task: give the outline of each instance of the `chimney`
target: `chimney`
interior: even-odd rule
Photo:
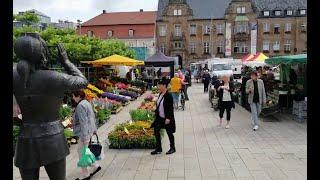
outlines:
[[[103,14],[107,13],[106,12],[106,10],[103,10]]]
[[[143,9],[140,9],[140,12],[143,12]]]

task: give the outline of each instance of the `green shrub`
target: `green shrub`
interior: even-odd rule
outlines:
[[[65,120],[67,118],[71,117],[73,112],[72,108],[69,106],[64,106],[66,107],[61,106],[58,113],[58,116],[60,120]]]
[[[131,119],[134,121],[153,121],[154,119],[154,113],[151,111],[143,109],[135,109],[137,110],[132,110],[130,111]]]

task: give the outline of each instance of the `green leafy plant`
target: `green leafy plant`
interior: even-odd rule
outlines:
[[[99,111],[98,109],[97,116],[96,114],[99,124],[104,124],[110,117],[111,111],[106,109],[100,109]]]
[[[58,112],[58,116],[60,120],[65,120],[67,118],[71,117],[73,112],[72,108],[69,106],[61,106]]]
[[[132,110],[130,111],[131,119],[134,121],[153,121],[154,119],[154,113],[151,111],[143,109],[135,109],[137,110]]]
[[[68,129],[64,129],[64,134],[66,138],[69,138],[74,137],[73,131],[67,128]]]

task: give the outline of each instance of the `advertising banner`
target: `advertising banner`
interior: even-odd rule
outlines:
[[[231,45],[231,23],[226,23],[226,36],[225,51],[225,56],[231,56],[231,48],[232,50]]]
[[[251,47],[251,54],[256,54],[257,44],[257,24],[255,23],[251,23],[251,45],[250,43]]]

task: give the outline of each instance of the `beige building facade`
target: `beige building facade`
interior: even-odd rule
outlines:
[[[302,53],[306,51],[306,40],[307,36],[306,29],[306,24],[307,20],[306,13],[306,1],[288,0],[285,2],[278,0],[205,0],[201,3],[196,0],[159,0],[156,25],[156,46],[158,50],[169,56],[178,56],[180,65],[186,67],[191,63],[213,57],[228,57],[241,58],[250,53],[264,52],[267,56],[271,56]],[[288,1],[292,1],[293,5],[288,5]],[[266,16],[267,10],[270,14]],[[269,32],[264,32],[269,29]]]

